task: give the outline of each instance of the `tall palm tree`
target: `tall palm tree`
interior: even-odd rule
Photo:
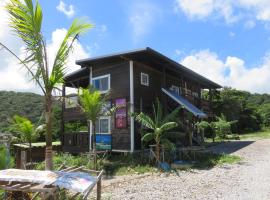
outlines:
[[[32,164],[32,144],[37,138],[39,134],[38,135],[38,130],[34,126],[30,120],[26,118],[21,116],[15,115],[13,118],[12,129],[19,134],[20,140],[23,142],[27,142],[29,145],[29,151],[30,161]]]
[[[94,165],[95,169],[97,168],[97,164],[96,145],[96,125],[95,123],[101,116],[108,115],[113,112],[113,108],[108,110],[105,109],[108,101],[107,95],[103,95],[97,90],[90,86],[90,89],[86,88],[87,89],[81,88],[79,90],[79,103],[82,110],[85,114],[87,119],[92,123],[93,127],[93,141],[94,161]]]
[[[171,145],[171,142],[165,137],[167,136],[166,132],[178,126],[178,122],[175,122],[178,114],[179,114],[180,107],[176,109],[167,115],[164,115],[162,107],[159,100],[158,99],[156,105],[153,105],[153,118],[150,116],[142,112],[135,117],[136,120],[149,130],[150,131],[142,136],[141,140],[147,142],[153,140],[155,141],[156,149],[156,155],[157,161],[160,161],[160,148],[162,144],[167,144]]]
[[[64,79],[63,78],[66,72],[65,64],[72,49],[74,41],[78,39],[79,35],[87,31],[92,25],[81,21],[77,19],[74,20],[67,32],[58,50],[53,63],[52,66],[49,66],[46,42],[42,33],[42,22],[43,16],[42,9],[38,1],[32,2],[32,0],[10,0],[6,7],[10,17],[10,26],[19,38],[21,38],[25,45],[26,55],[26,59],[20,60],[22,65],[24,66],[31,76],[33,81],[38,85],[44,94],[45,102],[46,139],[45,166],[45,170],[52,170],[53,166],[52,157],[52,110],[53,96],[52,94],[53,90],[57,88],[58,84],[63,83]],[[13,52],[8,49],[5,45],[1,44],[2,46],[19,59]]]

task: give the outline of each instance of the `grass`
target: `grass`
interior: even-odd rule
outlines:
[[[214,167],[214,166],[218,165],[229,164],[233,164],[237,163],[241,161],[241,157],[235,155],[225,154],[203,154],[198,158],[198,162],[196,163],[194,167],[197,168],[201,169]]]
[[[270,130],[268,129],[257,132],[248,133],[238,134],[234,134],[228,135],[226,139],[221,138],[217,137],[215,138],[215,142],[212,142],[212,138],[206,138],[205,141],[205,146],[207,147],[219,144],[225,142],[239,140],[250,140],[261,139],[265,139],[270,138]]]
[[[98,163],[98,168],[100,169],[104,169],[106,175],[109,176],[120,175],[137,174],[141,174],[149,172],[153,172],[156,171],[156,168],[152,166],[148,163],[148,159],[137,154],[133,155],[129,154],[125,155],[112,155],[106,156],[108,157],[103,160],[99,160]],[[94,169],[93,162],[92,162],[85,156],[75,156],[68,154],[56,154],[53,159],[54,165],[54,170],[58,170],[60,166],[64,165],[64,166],[68,167],[73,166],[84,166],[89,169]],[[42,170],[44,169],[44,162],[41,162],[36,165],[35,169]]]
[[[244,140],[251,139],[265,139],[270,138],[270,130],[265,130],[261,131],[252,133],[241,134],[240,137],[240,139]]]

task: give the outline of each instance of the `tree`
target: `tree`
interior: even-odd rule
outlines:
[[[97,168],[97,164],[96,145],[96,126],[95,122],[102,116],[111,114],[113,112],[113,108],[108,110],[106,110],[106,106],[108,105],[107,95],[102,95],[100,91],[96,90],[92,87],[90,85],[90,88],[79,88],[79,103],[83,112],[85,113],[86,117],[90,122],[93,126],[93,141],[94,161],[94,165],[95,169]]]
[[[213,110],[216,115],[221,117],[223,113],[228,121],[233,121],[238,120],[232,127],[232,132],[256,131],[260,129],[260,125],[261,121],[260,117],[257,112],[258,106],[263,103],[268,101],[269,97],[268,95],[251,94],[248,92],[225,87],[222,90],[213,92]],[[203,96],[204,98],[209,100],[209,95],[206,91]]]
[[[227,121],[224,115],[220,116],[222,117],[217,117],[218,121],[212,122],[211,121],[211,125],[213,129],[217,134],[220,138],[224,139],[228,136],[227,135],[232,133],[231,129],[231,125],[238,122],[236,120],[234,121]]]
[[[53,170],[52,151],[52,107],[53,97],[52,93],[54,89],[56,89],[58,85],[64,82],[64,78],[66,71],[65,65],[74,43],[82,33],[83,33],[93,26],[77,19],[75,19],[66,34],[57,52],[52,66],[49,66],[46,42],[41,30],[43,17],[42,9],[38,1],[34,4],[33,4],[32,0],[23,0],[23,3],[19,0],[10,0],[6,7],[10,17],[10,26],[19,38],[21,38],[25,45],[26,58],[22,60],[4,45],[0,44],[18,59],[28,72],[37,85],[39,86],[44,95],[45,101],[45,111],[46,135],[45,170]]]
[[[157,161],[160,161],[160,148],[162,144],[172,145],[171,144],[171,142],[165,137],[167,136],[166,132],[178,126],[178,123],[174,121],[176,121],[176,117],[179,112],[180,108],[178,108],[171,112],[170,114],[166,115],[163,114],[163,110],[159,100],[156,101],[156,105],[153,104],[153,118],[150,116],[142,112],[140,114],[136,115],[135,119],[150,131],[143,135],[144,136],[140,139],[143,141],[148,142],[152,140],[155,140]]]
[[[13,118],[12,128],[17,134],[18,132],[21,142],[25,142],[29,144],[29,151],[30,161],[32,164],[32,143],[36,140],[39,135],[39,131],[42,131],[40,127],[35,128],[31,121],[30,120],[26,118],[21,116],[15,115]]]
[[[261,116],[262,120],[263,126],[268,127],[270,127],[270,103],[266,103],[262,105],[258,108],[258,114]]]
[[[0,145],[0,170],[4,169],[8,166],[6,166],[6,161],[7,157],[6,154],[6,150],[4,146]]]

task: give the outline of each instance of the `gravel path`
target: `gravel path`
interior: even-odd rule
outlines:
[[[136,200],[151,199],[163,200],[168,199],[186,199],[190,200],[197,199],[204,200],[208,199],[241,200],[270,200],[270,139],[264,139],[251,142],[243,141],[226,143],[210,148],[216,152],[226,152],[241,156],[244,159],[238,164],[215,167],[209,170],[201,170],[183,171],[179,172],[179,176],[172,174],[167,176],[164,174],[159,175],[155,174],[141,176],[135,176],[118,178],[111,180],[107,180],[103,181],[104,186],[103,193],[103,199],[132,199]]]

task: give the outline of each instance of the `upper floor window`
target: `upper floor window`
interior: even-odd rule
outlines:
[[[142,73],[141,71],[141,84],[147,86],[149,86],[149,75],[145,73]]]
[[[100,91],[101,93],[105,93],[109,91],[110,89],[110,76],[109,74],[107,75],[95,77],[92,79],[92,83],[93,87]]]
[[[170,90],[174,92],[179,95],[180,94],[180,90],[178,86],[172,85],[170,88]]]

